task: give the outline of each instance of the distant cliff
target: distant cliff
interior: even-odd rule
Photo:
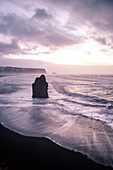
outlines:
[[[0,67],[0,73],[46,73],[46,70],[41,68],[27,68],[13,67]]]

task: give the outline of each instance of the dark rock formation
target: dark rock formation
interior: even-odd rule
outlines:
[[[46,79],[44,75],[42,75],[38,78],[39,77],[36,78],[34,83],[32,85],[32,93],[33,93],[32,97],[35,98],[48,98],[48,82],[47,84]]]

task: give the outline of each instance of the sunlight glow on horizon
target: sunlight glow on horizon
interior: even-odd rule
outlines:
[[[39,63],[35,65],[41,67],[41,63],[43,63],[44,67],[48,67],[52,64],[72,65],[103,66],[113,65],[113,23],[111,19],[113,15],[113,3],[105,1],[96,1],[82,0],[58,1],[52,1],[50,0],[46,1],[42,0],[36,1],[16,1],[2,0],[0,3],[0,8],[1,12],[0,19],[0,65],[18,65],[24,61],[23,65],[27,67],[28,63],[33,66],[32,62],[33,63]]]
[[[14,56],[15,55],[9,55],[8,58],[19,59],[25,59],[40,60],[51,63],[58,64],[75,65],[113,65],[113,61],[112,57],[110,57],[106,55],[102,52],[100,51],[101,47],[99,43],[90,38],[83,43],[76,46],[76,45],[68,47],[59,48],[59,49],[51,53],[49,53],[50,48],[48,47],[46,47],[40,46],[34,49],[32,47],[30,51],[31,54],[22,55],[22,54]],[[20,43],[20,47],[24,49],[28,47]],[[103,47],[106,48],[108,47]]]

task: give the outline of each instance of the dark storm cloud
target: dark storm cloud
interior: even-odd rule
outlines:
[[[59,11],[59,13],[63,11],[66,11],[70,13],[70,19],[80,17],[78,18],[82,18],[84,22],[87,21],[97,28],[104,31],[113,31],[113,0],[45,0],[35,0],[31,3],[36,2],[37,2],[37,4],[34,16],[35,17],[39,19],[43,18],[50,18],[52,17],[50,12],[51,12],[52,9],[55,10]],[[43,6],[47,8],[49,10],[47,10],[44,8],[37,8],[39,2],[43,4]],[[25,2],[29,4],[31,1],[29,0]],[[14,2],[15,4],[15,1],[11,1]]]
[[[113,21],[112,23],[113,17],[113,8],[112,1],[107,0],[109,1],[102,0],[98,1],[99,0],[91,0],[89,3],[89,0],[84,0],[86,1],[82,1],[81,5],[80,3],[80,7],[79,9],[75,8],[75,12],[77,10],[77,12],[81,16],[85,19],[83,20],[90,21],[88,22],[92,24],[92,26],[93,26],[97,29],[99,30],[97,31],[108,31],[113,32]]]
[[[54,5],[54,7],[58,7],[56,8],[67,10],[69,13],[70,11],[70,19],[78,17],[83,19],[82,22],[86,22],[87,21],[98,29],[105,31],[113,31],[113,0],[47,0],[45,4],[50,3]]]
[[[51,43],[52,44],[54,44],[56,46],[62,46],[63,44],[63,46],[67,45],[71,45],[73,43],[71,39],[69,40],[70,39],[64,36],[65,35],[57,34],[52,34],[54,35],[50,35],[47,37],[48,39]]]
[[[41,45],[48,46],[66,46],[71,45],[75,43],[80,43],[80,40],[77,35],[77,37],[71,37],[68,32],[64,31],[61,31],[58,27],[57,29],[57,25],[52,27],[51,22],[47,23],[42,21],[36,22],[33,18],[35,17],[32,17],[28,19],[24,19],[20,17],[15,14],[8,14],[4,16],[3,13],[0,18],[0,33],[1,33],[8,36],[12,36],[17,39],[26,42],[36,43]],[[37,10],[40,11],[38,17],[46,18],[50,17],[46,12],[44,9],[43,11],[40,9]],[[52,17],[51,18],[52,20]]]
[[[33,27],[31,22],[28,21],[30,20],[26,20],[21,18],[14,14],[10,14],[5,16],[4,16],[0,19],[2,19],[2,22],[0,24],[0,32],[6,34],[6,35],[10,35],[14,36],[19,39],[24,39],[22,40],[26,39],[28,40],[32,39],[32,37],[36,36],[41,34],[41,32],[38,28],[34,27],[36,28]]]
[[[108,45],[107,39],[104,37],[99,37],[95,38],[97,37],[92,37],[92,38],[102,45]]]
[[[27,55],[27,54],[30,55],[28,54],[32,55],[31,51],[33,48],[30,49],[31,48],[27,49],[21,49],[19,45],[18,46],[18,41],[14,39],[13,39],[11,43],[4,43],[0,42],[0,57],[5,55],[12,54],[18,55],[22,54]],[[44,54],[48,54],[52,53],[55,49],[51,49],[47,52],[38,52],[38,53],[36,52],[33,54],[37,55]],[[34,48],[35,50],[37,47]]]
[[[14,39],[9,43],[6,43],[0,42],[0,57],[6,55],[12,54],[17,55],[24,55],[31,54],[29,55],[33,54],[29,51],[32,49],[28,48],[30,49],[21,49],[19,45],[18,40]],[[38,52],[37,55],[39,55]]]
[[[36,45],[49,46],[51,50],[53,46],[55,50],[56,49],[62,47],[83,43],[86,38],[86,41],[89,36],[102,45],[110,45],[113,41],[112,37],[113,31],[113,0],[45,0],[35,0],[31,1],[29,0],[21,1],[17,0],[17,1],[11,0],[13,1],[8,1],[17,5],[16,6],[22,6],[25,13],[29,15],[29,17],[19,15],[10,11],[4,14],[2,12],[0,15],[0,33],[4,35],[9,36],[19,41],[20,39],[23,43],[25,42],[29,42]],[[88,27],[89,29],[88,33],[85,36],[77,34],[77,32],[84,25]],[[64,18],[63,19],[59,17],[63,11],[68,13],[68,17],[63,26],[58,23],[64,22]],[[7,52],[8,48],[12,47],[14,44],[7,44]],[[97,35],[101,34],[101,36],[95,36],[92,30],[93,28]],[[30,2],[32,5],[27,12],[26,7],[30,6]],[[4,45],[3,49],[6,47],[6,44],[1,44],[1,46]],[[18,44],[15,44],[16,45],[15,49],[19,48]],[[108,31],[112,35],[107,36]],[[72,32],[74,30],[75,34]],[[59,14],[59,16],[56,15]],[[66,16],[61,16],[62,17]]]
[[[112,47],[113,41],[113,36],[107,36],[107,34],[105,38],[104,34],[102,37],[101,35],[99,36],[100,35],[96,36],[97,35],[91,37],[91,38],[98,42],[100,45],[105,46]]]
[[[38,9],[40,8],[36,9],[36,12],[34,16],[33,17],[37,19],[43,19],[41,20],[51,19],[52,17],[53,16],[49,14],[44,8],[42,9]]]
[[[0,54],[17,54],[21,52],[21,51],[18,45],[16,40],[12,40],[12,42],[10,44],[6,43],[0,43]]]
[[[92,0],[75,0],[75,2],[71,1],[70,2],[70,7],[72,2],[72,6],[69,10],[71,14],[70,16],[70,20],[73,19],[75,19],[75,22],[77,17],[80,18],[78,24],[88,24],[96,29],[98,30],[96,31],[108,32],[106,31],[110,32],[109,31],[113,33],[113,4],[111,7],[111,3],[106,3],[109,1],[100,0],[102,1]]]
[[[56,34],[52,34],[47,37],[51,43],[52,44],[54,44],[56,46],[63,46],[67,45],[71,46],[72,45],[81,43],[83,40],[82,41],[81,37],[78,36],[77,38],[77,36],[73,38],[69,37],[69,34],[67,38],[65,34],[64,35],[59,33]]]

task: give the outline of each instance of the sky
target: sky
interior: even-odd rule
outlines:
[[[87,68],[92,68],[96,73],[98,67],[98,72],[101,70],[106,70],[105,73],[113,73],[113,7],[113,0],[23,0],[0,0],[0,65],[10,65],[28,67],[46,66],[48,69],[52,68],[52,64],[58,70],[59,67],[66,68],[67,71],[67,65],[70,65],[68,70],[73,70],[74,66],[77,68],[80,66],[80,68]]]

